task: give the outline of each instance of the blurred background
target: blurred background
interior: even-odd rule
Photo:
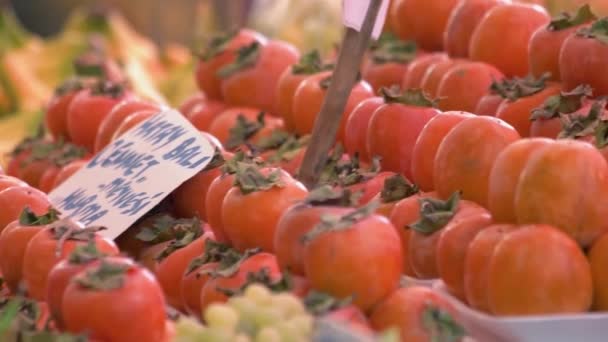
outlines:
[[[233,29],[245,26],[252,28],[272,38],[284,40],[294,44],[302,51],[317,49],[325,55],[333,53],[342,36],[341,11],[342,0],[24,0],[0,0],[0,152],[5,151],[26,135],[36,131],[44,108],[51,97],[56,87],[74,75],[74,60],[86,52],[101,51],[107,59],[116,61],[129,84],[137,94],[154,102],[177,106],[198,90],[193,76],[198,52],[214,34],[228,32]],[[542,4],[554,14],[572,10],[584,3],[590,3],[598,15],[608,16],[608,0],[512,0]]]
[[[111,8],[120,11],[128,20],[136,30],[149,37],[162,46],[170,42],[176,42],[187,45],[193,44],[195,40],[212,31],[224,31],[230,28],[251,26],[268,35],[281,36],[300,44],[314,41],[323,45],[325,40],[339,39],[340,28],[339,19],[341,0],[165,0],[0,0],[6,4],[12,5],[18,18],[31,31],[46,37],[60,33],[73,10],[85,7]],[[302,37],[303,30],[309,34]]]

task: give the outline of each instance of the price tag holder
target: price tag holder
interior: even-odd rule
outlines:
[[[214,153],[214,148],[187,119],[175,110],[166,108],[151,118],[134,127],[97,154],[80,170],[49,194],[52,203],[64,216],[78,221],[88,226],[102,226],[108,228],[99,232],[110,239],[116,238],[181,184],[203,169],[211,160]]]
[[[357,31],[361,30],[366,13],[371,1],[382,1],[380,9],[376,18],[372,32],[372,39],[378,39],[382,31],[387,14],[390,1],[388,0],[343,0],[342,12],[343,24],[347,27],[351,28]],[[435,0],[428,0],[433,1]]]

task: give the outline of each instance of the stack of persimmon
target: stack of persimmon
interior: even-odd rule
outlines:
[[[26,140],[15,149],[5,175],[0,177],[0,268],[11,295],[21,295],[46,304],[55,330],[89,335],[97,341],[161,340],[174,334],[164,315],[164,305],[203,321],[213,318],[219,303],[230,303],[254,283],[301,298],[312,315],[332,318],[365,335],[397,327],[402,341],[458,340],[467,334],[458,325],[459,314],[445,293],[430,287],[401,285],[402,276],[442,284],[446,292],[477,310],[500,316],[541,315],[608,310],[608,223],[608,117],[605,97],[608,91],[601,58],[608,53],[607,35],[608,19],[597,19],[588,7],[551,19],[543,7],[499,0],[393,0],[389,12],[390,30],[370,45],[345,105],[334,145],[324,161],[317,186],[307,189],[297,178],[315,124],[333,78],[334,59],[313,51],[302,53],[295,47],[245,28],[211,40],[200,56],[194,76],[200,89],[178,109],[214,146],[215,154],[206,167],[184,183],[113,242],[103,239],[100,231],[59,217],[45,196],[83,166],[90,157],[164,107],[138,99],[125,84],[101,76],[78,76],[58,88],[45,113],[46,134]],[[143,316],[136,329],[108,327],[93,318],[88,308],[101,302],[129,304],[130,293],[146,292],[151,309],[133,304],[130,317]],[[123,317],[104,304],[94,313],[112,323]]]

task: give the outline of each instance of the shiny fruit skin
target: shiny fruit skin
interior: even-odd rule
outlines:
[[[547,72],[551,73],[551,80],[556,81],[561,81],[559,60],[561,49],[566,39],[577,31],[582,25],[575,26],[560,30],[552,30],[548,25],[539,28],[534,32],[530,39],[528,49],[530,68],[530,73],[537,78]]]
[[[590,265],[577,243],[561,231],[551,226],[539,224],[522,227],[510,233],[498,243],[490,262],[488,281],[488,295],[491,312],[496,315],[529,315],[586,312],[591,307],[593,290]]]
[[[320,206],[316,207],[304,204],[295,204],[284,212],[279,221],[277,227],[274,237],[274,247],[278,262],[282,270],[298,275],[305,276],[304,261],[304,244],[302,241],[303,236],[311,230],[319,223],[323,214],[332,213],[339,213],[343,212],[343,208],[339,208],[324,206]]]
[[[306,243],[304,249],[304,264],[305,272],[313,288],[320,290],[338,298],[345,298],[354,294],[353,303],[365,312],[369,311],[372,307],[392,293],[398,286],[401,273],[403,269],[403,259],[400,241],[394,226],[383,216],[373,214],[354,224],[348,229],[328,232],[319,235]],[[381,269],[373,267],[363,267],[361,266],[383,265]]]
[[[444,50],[451,56],[464,58],[468,57],[470,41],[473,33],[475,29],[484,16],[490,9],[499,4],[504,3],[503,0],[460,0],[456,6],[452,11],[448,20],[443,37],[444,41]]]
[[[91,337],[106,341],[120,342],[141,341],[162,341],[166,331],[166,321],[165,304],[161,287],[149,271],[133,263],[130,259],[120,258],[113,259],[111,262],[128,266],[122,287],[105,291],[86,289],[74,281],[68,286],[64,294],[62,309],[67,331],[74,333],[89,333]],[[76,276],[83,275],[86,270]]]
[[[200,273],[212,270],[217,267],[218,263],[208,263],[200,266],[189,273],[185,272],[182,277],[180,284],[181,290],[181,298],[185,311],[191,315],[196,316],[200,316],[202,312],[200,298],[202,289],[211,276],[208,274]]]
[[[68,111],[67,118],[68,133],[73,143],[86,147],[88,151],[94,151],[96,137],[102,122],[116,105],[123,100],[132,96],[125,92],[117,96],[112,95],[94,94],[90,89],[85,89],[78,92],[70,104]]]
[[[551,96],[559,94],[561,90],[561,84],[549,83],[545,89],[535,94],[526,97],[522,97],[514,101],[511,101],[507,99],[500,105],[496,114],[497,117],[503,120],[515,128],[522,137],[529,137],[532,123],[530,117],[532,110],[540,106]]]
[[[66,240],[58,256],[57,251],[57,247],[58,241],[54,238],[50,228],[45,228],[31,238],[26,248],[23,261],[23,279],[30,297],[39,300],[44,300],[46,295],[47,282],[49,273],[54,266],[69,255],[76,247],[88,243],[84,241]],[[96,245],[99,250],[110,255],[116,255],[120,252],[114,242],[96,235],[95,240]]]
[[[438,89],[441,82],[444,76],[450,70],[458,64],[463,62],[463,60],[453,59],[452,58],[436,63],[430,66],[426,71],[422,79],[421,84],[421,88],[427,96],[433,99],[437,97]]]
[[[41,215],[47,212],[51,204],[46,194],[34,188],[23,186],[13,186],[0,191],[0,214],[0,232],[10,223],[18,219],[25,208],[28,207],[37,215]]]
[[[88,163],[88,160],[80,159],[82,160],[77,160],[73,161],[61,168],[61,169],[57,174],[54,180],[53,187],[51,188],[55,189],[56,188],[68,179]]]
[[[157,262],[154,273],[158,282],[161,286],[165,295],[165,299],[169,305],[181,311],[185,311],[185,306],[182,300],[181,285],[182,278],[191,261],[198,256],[204,253],[205,240],[210,239],[214,239],[213,234],[209,232],[204,234],[189,244],[175,251],[163,259]]]
[[[111,141],[113,142],[117,140],[130,130],[140,124],[144,121],[149,119],[159,113],[157,110],[142,110],[133,113],[124,119],[122,123],[118,127],[114,133]]]
[[[412,152],[412,160],[411,164],[412,170],[412,181],[423,191],[432,191],[435,187],[433,180],[433,174],[435,157],[440,144],[443,139],[450,131],[454,127],[459,123],[466,119],[474,116],[473,114],[465,112],[443,112],[433,118],[425,125],[417,139],[416,143]]]
[[[46,295],[45,300],[49,307],[50,312],[56,325],[61,329],[65,329],[62,311],[63,297],[66,289],[70,283],[73,277],[82,271],[88,266],[92,264],[96,264],[100,261],[97,259],[90,262],[82,264],[75,264],[71,263],[67,260],[62,260],[51,269],[49,273],[46,291]]]
[[[205,209],[208,214],[206,216],[208,222],[218,241],[229,242],[228,237],[224,229],[224,224],[222,218],[222,207],[224,199],[233,186],[235,176],[228,174],[223,175],[219,174],[210,183],[205,199]]]
[[[229,41],[219,53],[207,59],[203,57],[198,61],[195,72],[195,76],[199,89],[205,94],[207,98],[215,100],[222,100],[221,84],[221,80],[217,75],[217,71],[223,67],[235,61],[239,49],[248,45],[254,42],[258,42],[261,44],[266,44],[267,40],[264,36],[252,30],[246,29],[240,29]]]
[[[595,39],[582,37],[574,34],[568,37],[563,43],[559,58],[560,75],[563,83],[564,90],[571,90],[582,84],[589,84],[593,89],[594,96],[600,96],[608,94],[608,81],[603,63],[608,57],[608,45]]]
[[[529,70],[528,42],[533,33],[540,27],[549,23],[550,17],[542,6],[518,3],[509,3],[496,6],[489,10],[479,23],[472,36],[469,48],[469,57],[473,60],[480,61],[492,64],[502,71],[508,77],[518,76],[523,77],[527,75]]]
[[[499,95],[490,93],[483,96],[479,101],[475,109],[474,113],[478,115],[489,116],[495,116],[498,110],[504,99]]]
[[[274,252],[274,240],[277,224],[283,212],[295,202],[304,198],[308,193],[305,187],[284,171],[279,169],[278,170],[266,169],[265,172],[278,171],[280,176],[284,183],[283,187],[273,187],[267,190],[256,191],[245,195],[238,187],[233,187],[226,194],[222,203],[221,214],[224,231],[228,239],[237,250],[244,251],[250,248],[259,248],[268,252]]]
[[[439,309],[448,313],[451,317],[455,317],[457,312],[449,302],[432,289],[420,286],[401,288],[395,291],[387,298],[375,307],[371,315],[370,320],[372,327],[378,331],[383,331],[390,328],[398,328],[400,333],[401,341],[406,342],[424,342],[431,341],[436,332],[431,331],[423,319],[425,311],[430,308]]]
[[[420,219],[420,206],[419,199],[427,197],[434,197],[434,194],[430,193],[422,193],[401,200],[395,204],[390,214],[389,219],[396,229],[399,235],[403,253],[403,269],[402,273],[408,276],[414,276],[416,275],[411,265],[410,260],[409,243],[412,232],[409,225],[411,225]]]
[[[95,139],[94,148],[94,152],[99,152],[111,142],[114,134],[124,120],[133,113],[143,110],[154,110],[159,111],[159,106],[135,99],[127,99],[115,105],[105,118],[101,122]]]
[[[249,121],[255,121],[261,110],[255,108],[243,107],[232,107],[218,114],[209,126],[208,133],[216,137],[224,146],[229,139],[231,128],[235,126],[238,117],[242,115],[244,117]]]
[[[518,226],[509,224],[497,224],[489,226],[482,231],[480,231],[470,243],[466,253],[464,268],[464,285],[466,301],[472,308],[485,312],[490,312],[488,297],[488,285],[487,287],[490,260],[498,243],[503,239],[512,231],[518,228]]]
[[[331,76],[332,72],[326,71],[310,76],[300,83],[294,95],[292,112],[293,114],[295,129],[296,133],[301,135],[310,134],[313,129],[315,121],[323,103],[327,90],[322,87],[321,82]],[[372,88],[366,81],[359,81],[353,86],[344,110],[337,135],[337,141],[344,141],[344,133],[346,124],[353,109],[364,100],[373,96]]]
[[[209,128],[214,119],[222,112],[228,108],[224,103],[218,101],[210,100],[203,103],[195,105],[191,110],[186,116],[189,121],[200,131],[208,131]]]
[[[287,68],[278,80],[277,85],[274,108],[273,113],[283,119],[286,129],[291,132],[295,132],[295,126],[293,114],[293,104],[295,92],[299,86],[309,75],[307,74],[295,74],[292,72],[292,68]]]
[[[443,77],[437,91],[437,96],[440,100],[438,106],[442,111],[458,110],[474,112],[480,100],[489,93],[489,89],[492,82],[503,78],[504,76],[501,71],[489,64],[481,62],[463,62],[450,69]]]
[[[453,216],[447,224],[438,230],[430,234],[424,234],[413,229],[410,229],[409,244],[408,248],[410,265],[416,276],[421,279],[434,279],[440,276],[438,267],[437,254],[437,246],[441,238],[443,231],[453,222],[458,222],[476,216],[482,216],[487,215],[487,211],[476,203],[464,200],[461,200],[457,209]]]
[[[363,70],[362,75],[363,79],[369,83],[375,94],[383,87],[389,87],[401,84],[403,77],[407,71],[407,64],[403,63],[390,62],[386,63],[377,63],[370,61]]]
[[[5,228],[0,235],[0,270],[4,281],[7,286],[13,293],[17,292],[20,283],[22,279],[22,269],[24,256],[27,245],[32,238],[44,227],[42,226],[28,226],[20,225],[16,220]]]
[[[67,124],[67,113],[70,104],[78,91],[71,91],[61,95],[55,95],[48,104],[46,110],[44,117],[45,125],[48,131],[55,140],[62,139],[69,141],[69,138]]]
[[[455,126],[446,136],[441,143],[436,154],[433,174],[436,190],[440,198],[447,198],[456,191],[462,191],[463,198],[474,201],[483,206],[487,206],[488,187],[489,183],[488,178],[493,165],[499,153],[507,146],[520,138],[518,133],[510,126],[498,119],[484,116],[467,119]]]
[[[586,142],[573,140],[559,140],[549,146],[540,150],[531,157],[522,171],[515,193],[515,212],[519,224],[534,223],[542,223],[554,226],[561,229],[573,238],[583,247],[589,246],[608,229],[605,218],[608,213],[608,205],[604,189],[608,189],[608,165],[602,154],[592,145]]]
[[[608,253],[607,255],[608,234],[604,234],[595,242],[588,253],[588,257],[591,267],[594,288],[593,293],[593,310],[604,311],[608,310],[608,286],[606,285],[608,282],[608,278],[605,271],[608,264]]]
[[[443,35],[448,22],[449,17],[452,11],[457,4],[459,0],[438,0],[434,1],[418,0],[395,0],[395,4],[391,7],[390,20],[393,26],[394,33],[403,40],[413,39],[424,49],[430,51],[437,51],[442,50],[444,44]]]
[[[515,191],[522,173],[527,163],[533,154],[551,144],[553,140],[542,138],[530,138],[519,140],[508,146],[499,154],[493,166],[489,176],[488,199],[488,208],[492,214],[495,221],[503,223],[513,223],[517,222],[514,205],[515,205]]]
[[[448,291],[462,300],[466,300],[464,281],[465,277],[465,259],[469,245],[478,233],[482,231],[492,223],[492,216],[488,213],[482,213],[478,215],[472,215],[459,221],[448,224],[443,230],[436,247],[436,257],[439,275],[445,284]]]
[[[372,116],[377,108],[378,108],[385,103],[381,97],[371,97],[363,101],[353,109],[353,110],[350,114],[345,127],[344,142],[344,146],[347,152],[351,155],[358,154],[362,161],[370,161],[372,156],[370,154],[367,147],[367,137],[369,124]]]
[[[378,108],[374,113],[371,119],[367,137],[368,149],[371,155],[382,157],[381,164],[384,170],[396,172],[403,174],[408,179],[412,178],[411,164],[412,154],[416,140],[427,122],[440,113],[437,109],[430,107],[421,107],[399,104],[393,104],[389,103]],[[403,134],[406,130],[409,134]]]
[[[222,79],[221,84],[222,96],[226,104],[233,106],[245,106],[259,108],[269,113],[273,113],[274,109],[276,87],[282,73],[293,64],[297,63],[300,56],[299,52],[296,47],[286,42],[272,40],[260,47],[260,50],[258,58],[254,65],[246,69],[243,69],[232,75]]]
[[[433,53],[417,56],[413,61],[409,63],[401,84],[402,89],[412,89],[421,87],[423,78],[427,70],[435,64],[449,59],[448,55],[444,53]]]

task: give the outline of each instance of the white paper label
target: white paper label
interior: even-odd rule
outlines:
[[[368,8],[371,0],[343,0],[343,7],[342,16],[344,25],[355,30],[360,31],[362,27],[366,14]],[[374,27],[372,33],[373,39],[377,39],[382,32],[389,5],[390,0],[381,0],[383,1],[375,21]],[[431,2],[435,0],[427,0]]]
[[[102,226],[108,228],[100,233],[112,240],[117,237],[182,183],[203,169],[210,161],[214,153],[214,148],[187,119],[174,109],[164,109],[161,112],[131,129],[92,158],[89,163],[49,194],[52,204],[61,212],[63,217],[69,217],[88,226]]]

